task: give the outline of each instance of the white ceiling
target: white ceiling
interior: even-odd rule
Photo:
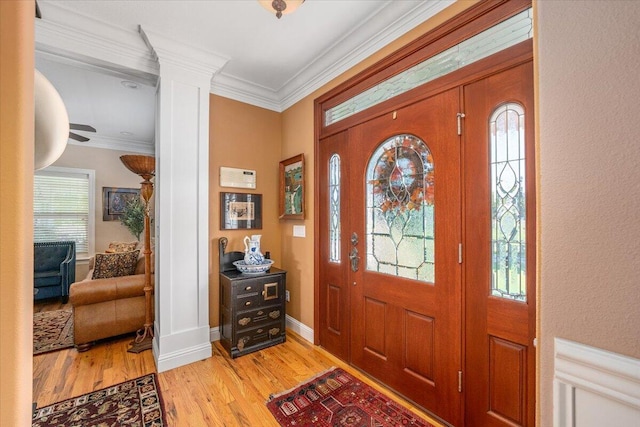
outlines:
[[[151,30],[173,40],[226,59],[226,64],[213,80],[211,92],[274,110],[281,111],[449,5],[454,0],[308,0],[293,13],[278,19],[255,0],[199,0],[38,0],[43,20],[36,20],[36,26],[56,25],[67,30],[77,29],[78,37],[104,34],[104,28],[140,39],[138,29]],[[37,49],[36,66],[59,91],[67,108],[71,122],[93,125],[97,130],[96,135],[83,133],[95,143],[108,145],[122,141],[136,149],[153,145],[155,92],[153,82],[76,60],[50,49]],[[127,89],[121,83],[122,79],[138,82],[138,90]],[[43,44],[36,31],[37,46]]]

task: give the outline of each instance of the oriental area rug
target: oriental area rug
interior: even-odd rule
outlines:
[[[43,312],[34,312],[33,325],[33,354],[35,355],[74,346],[73,337],[73,322],[72,309],[59,310]]]
[[[297,426],[307,426],[330,427],[338,426],[361,427],[394,427],[398,426],[435,427],[426,421],[341,369],[335,367],[290,390],[276,395],[272,395],[267,403],[268,408],[280,425],[284,427]]]
[[[168,425],[155,373],[144,376],[74,398],[69,399],[35,410],[33,416],[32,427],[118,427],[122,426],[155,427],[163,427]]]

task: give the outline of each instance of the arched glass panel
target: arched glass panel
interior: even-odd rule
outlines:
[[[491,295],[526,302],[526,223],[525,162],[525,120],[523,107],[516,103],[507,103],[496,108],[492,114],[489,125],[490,133],[490,153],[492,240],[492,276]]]
[[[366,266],[367,270],[434,283],[435,278],[434,231],[434,165],[432,156],[426,144],[420,139],[412,135],[403,134],[389,138],[379,146],[370,159],[367,170],[366,234],[367,244],[367,253]]]
[[[341,177],[340,164],[340,156],[337,154],[333,154],[329,161],[329,249],[329,261],[337,263],[341,262],[340,243],[341,226],[340,215],[340,195],[341,191],[340,182]]]

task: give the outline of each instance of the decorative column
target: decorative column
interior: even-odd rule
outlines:
[[[212,76],[226,63],[226,59],[180,44],[146,28],[140,28],[140,33],[159,62],[159,75],[156,118],[156,210],[155,223],[156,231],[155,308],[156,312],[153,348],[157,367],[160,372],[210,357],[212,353],[210,338],[208,277],[209,253],[208,235],[209,175],[209,95]]]

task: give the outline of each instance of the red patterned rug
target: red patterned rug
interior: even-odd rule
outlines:
[[[400,426],[435,427],[431,424],[367,385],[361,382],[340,368],[331,369],[304,383],[290,390],[276,395],[272,395],[267,403],[268,408],[275,418],[283,427],[297,426],[305,426],[332,427],[339,426],[362,427],[396,427]]]
[[[43,312],[34,312],[33,329],[33,354],[35,355],[74,346],[73,337],[73,324],[72,309],[59,310]]]
[[[117,427],[121,426],[158,427],[168,426],[155,373],[144,376],[74,398],[69,399],[34,411],[32,423],[32,427]]]

